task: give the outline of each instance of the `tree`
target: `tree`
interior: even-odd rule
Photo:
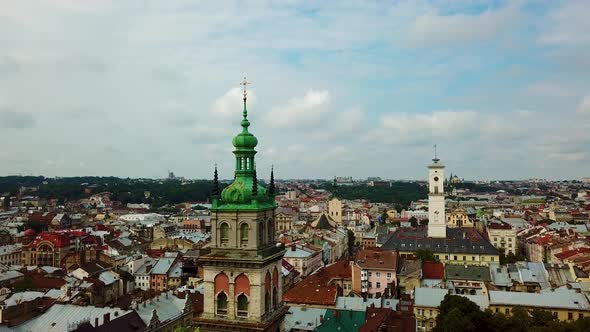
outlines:
[[[417,249],[414,254],[416,257],[424,262],[425,261],[438,261],[438,259],[434,256],[433,252],[429,249],[425,249],[421,248],[422,249]]]
[[[384,211],[381,215],[380,223],[382,224],[387,222],[388,216],[387,211]]]
[[[433,331],[437,332],[466,331],[495,331],[491,325],[491,313],[481,311],[477,304],[462,296],[450,295],[446,294],[439,307],[440,314],[437,317],[436,327]]]

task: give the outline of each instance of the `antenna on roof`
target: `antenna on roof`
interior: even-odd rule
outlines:
[[[440,160],[441,159],[437,158],[437,144],[435,144],[434,147],[434,158],[431,160],[435,163],[439,162]]]

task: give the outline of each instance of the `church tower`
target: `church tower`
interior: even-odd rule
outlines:
[[[428,168],[429,175],[428,176],[429,185],[428,200],[429,219],[428,228],[428,237],[437,238],[446,238],[446,226],[445,205],[444,182],[444,166],[436,156],[436,145],[435,147],[435,156]]]
[[[286,312],[286,308],[282,301],[282,260],[285,250],[275,244],[275,210],[277,206],[274,199],[274,177],[272,173],[268,191],[258,183],[256,169],[255,157],[258,140],[248,129],[250,125],[247,115],[247,97],[246,86],[249,82],[243,81],[243,118],[241,122],[242,131],[233,140],[235,163],[235,180],[219,194],[219,187],[216,168],[215,173],[211,212],[211,235],[210,252],[198,258],[203,267],[204,295],[204,310],[197,323],[201,331],[279,331],[279,326]]]

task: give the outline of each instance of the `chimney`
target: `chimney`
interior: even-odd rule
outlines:
[[[291,247],[291,251],[296,251],[296,244],[292,244]]]
[[[104,314],[103,319],[103,324],[109,323],[110,321],[110,312],[108,312]]]
[[[324,319],[323,315],[320,315],[320,324],[323,324],[324,323]]]
[[[95,319],[95,323],[94,327],[97,328],[99,324],[99,319],[97,316]]]

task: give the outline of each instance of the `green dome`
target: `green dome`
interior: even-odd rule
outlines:
[[[250,204],[253,198],[252,191],[253,183],[253,179],[250,177],[237,177],[236,180],[222,191],[221,198],[224,204]],[[266,188],[260,185],[257,185],[257,194],[256,198],[260,201],[264,201],[268,199],[266,195]]]
[[[254,149],[257,145],[258,141],[256,137],[250,133],[248,132],[242,132],[233,138],[232,143],[235,148],[239,150],[240,149]]]

